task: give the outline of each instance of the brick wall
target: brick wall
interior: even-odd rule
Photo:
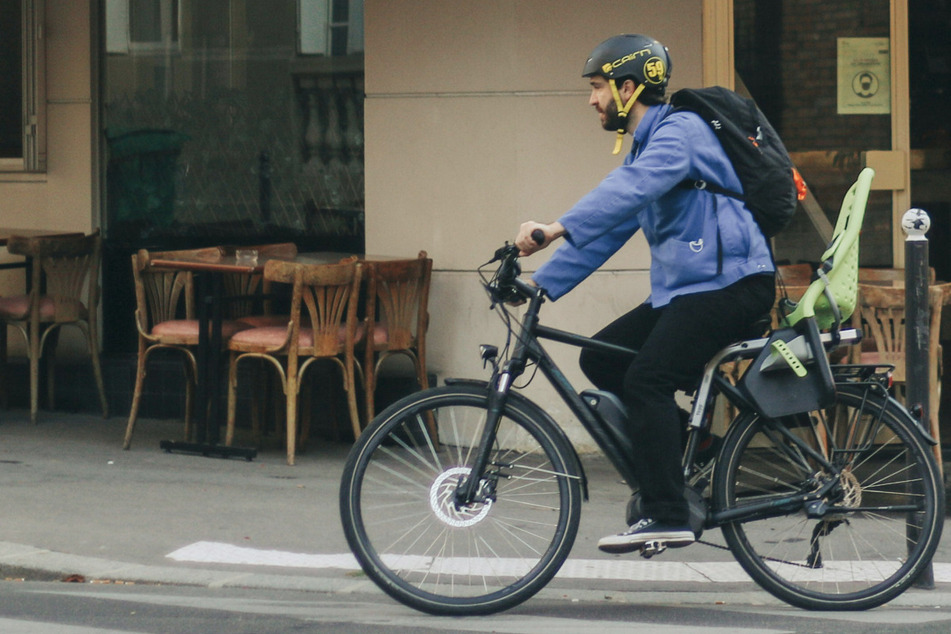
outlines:
[[[790,152],[827,151],[829,159],[816,165],[800,165],[803,175],[829,219],[834,223],[843,195],[859,172],[858,153],[865,150],[891,148],[890,115],[840,115],[837,111],[837,37],[889,37],[889,0],[790,0],[778,1],[734,0],[736,69],[753,96],[779,132]],[[869,203],[862,245],[862,264],[869,265],[891,265],[891,200],[887,194],[876,194]],[[776,257],[793,261],[819,256],[822,244],[805,215],[801,214],[790,228],[777,239]]]

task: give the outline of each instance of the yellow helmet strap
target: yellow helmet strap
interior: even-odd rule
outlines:
[[[644,88],[644,84],[638,85],[633,93],[626,103],[622,103],[622,99],[614,79],[613,78],[608,80],[617,107],[619,123],[618,134],[613,152],[614,155],[619,154],[623,143],[623,138],[627,131],[627,116],[639,96]]]

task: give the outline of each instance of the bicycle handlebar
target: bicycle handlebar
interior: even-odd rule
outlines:
[[[497,249],[492,260],[486,263],[501,262],[494,274],[484,285],[494,303],[518,303],[524,300],[528,300],[540,293],[545,292],[540,288],[529,284],[518,278],[521,274],[521,267],[518,261],[519,257],[519,247],[507,243],[502,247]]]
[[[484,286],[492,299],[493,303],[518,303],[524,300],[528,300],[537,295],[544,292],[544,290],[520,280],[521,268],[518,262],[520,249],[514,245],[506,243],[503,247],[497,249],[492,259],[485,266],[494,262],[500,262],[499,266],[494,275],[489,280],[484,282]],[[545,243],[545,233],[540,229],[534,229],[530,235],[533,241],[540,246]]]

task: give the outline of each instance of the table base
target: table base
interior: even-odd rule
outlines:
[[[216,456],[224,458],[241,457],[248,461],[252,461],[257,455],[257,450],[250,448],[232,447],[220,445],[204,443],[196,443],[166,440],[160,442],[160,448],[168,453],[175,451],[200,454],[207,457],[212,456]]]

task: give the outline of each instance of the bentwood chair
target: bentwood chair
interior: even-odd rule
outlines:
[[[170,252],[152,252],[142,249],[131,256],[134,289],[136,298],[135,323],[138,335],[138,346],[135,383],[130,414],[123,444],[123,449],[129,449],[141,401],[149,356],[157,350],[170,350],[182,356],[185,376],[185,438],[189,438],[194,392],[197,379],[197,364],[195,355],[199,337],[199,322],[196,317],[194,280],[192,271],[155,267],[151,259],[173,254],[217,254],[218,247]],[[222,336],[225,341],[241,329],[250,327],[232,320],[223,320],[222,325]]]
[[[860,326],[869,337],[871,345],[862,348],[858,362],[865,364],[889,364],[894,366],[892,377],[899,399],[903,399],[903,393],[906,383],[906,329],[905,316],[906,294],[904,287],[881,286],[874,284],[859,284],[859,309],[853,323]],[[938,442],[936,457],[941,465],[940,448],[939,419],[942,367],[942,354],[939,338],[944,292],[940,286],[930,286],[928,298],[930,317],[929,328],[930,332],[928,356],[929,389],[928,406],[930,433]]]
[[[357,313],[362,272],[362,266],[354,257],[336,264],[308,264],[271,260],[265,264],[264,280],[292,285],[291,308],[288,322],[283,326],[265,326],[248,329],[234,335],[228,342],[230,352],[226,446],[233,442],[236,419],[239,362],[253,358],[262,359],[275,368],[282,384],[286,402],[286,448],[288,465],[294,465],[298,436],[298,403],[300,388],[308,369],[318,360],[330,360],[340,368],[347,397],[349,413],[355,434],[359,436],[360,422],[356,396],[358,363],[354,353],[354,346],[362,334]]]
[[[367,420],[372,420],[375,413],[375,392],[380,368],[386,359],[394,355],[404,355],[412,361],[420,389],[429,388],[426,364],[426,335],[429,320],[428,299],[431,280],[432,262],[425,251],[420,251],[416,259],[367,262],[367,335],[364,341],[364,368]],[[435,422],[429,420],[431,437],[436,438]]]
[[[860,284],[880,285],[891,286],[900,286],[904,284],[906,277],[906,272],[904,269],[888,268],[859,268],[858,275],[858,280]],[[934,284],[936,280],[936,273],[934,267],[929,267],[929,283]]]
[[[781,283],[788,286],[808,286],[813,280],[813,266],[807,263],[799,263],[797,264],[791,264],[777,265],[776,270],[777,284]]]
[[[222,275],[223,295],[228,298],[223,308],[223,315],[246,327],[285,327],[289,321],[289,315],[284,311],[280,314],[274,314],[275,300],[271,282],[264,278],[263,272],[249,274],[243,273],[231,273]],[[265,411],[270,405],[279,406],[272,397],[273,386],[267,375],[261,376],[255,371],[255,381],[258,386],[253,395],[251,413],[254,428],[258,429]],[[296,244],[291,242],[262,244],[240,247],[244,249],[253,249],[256,253],[259,261],[275,258],[292,260],[299,254]],[[239,247],[218,247],[222,254],[233,255]]]
[[[283,326],[288,322],[287,314],[277,315],[272,314],[273,301],[270,297],[270,282],[264,279],[262,272],[252,274],[227,274],[223,276],[224,296],[234,298],[229,300],[224,312],[230,318],[252,327],[265,326]],[[299,251],[294,243],[275,243],[240,247],[246,249],[254,249],[257,253],[259,260],[274,258],[293,260]],[[223,251],[230,254],[234,252],[234,247],[223,247]]]
[[[89,235],[73,234],[60,236],[30,237],[10,236],[7,247],[10,253],[24,256],[32,261],[29,290],[26,294],[0,298],[0,323],[14,326],[25,338],[30,371],[30,417],[32,424],[37,422],[39,391],[39,372],[41,355],[46,352],[48,405],[51,409],[54,404],[54,359],[60,328],[66,325],[76,326],[83,334],[87,342],[104,418],[108,416],[108,406],[105,392],[99,355],[98,308],[100,295],[99,270],[101,259],[101,239],[98,230]]]
[[[879,286],[903,288],[906,280],[906,273],[905,269],[889,268],[859,268],[858,273],[859,296],[864,286]],[[861,363],[861,353],[876,351],[876,344],[874,339],[866,337],[859,346],[854,347],[850,352],[850,363]],[[929,267],[929,285],[935,285],[936,275],[934,267]],[[862,316],[857,312],[853,317],[853,324],[857,327],[861,327]],[[861,296],[858,300],[861,304]]]

